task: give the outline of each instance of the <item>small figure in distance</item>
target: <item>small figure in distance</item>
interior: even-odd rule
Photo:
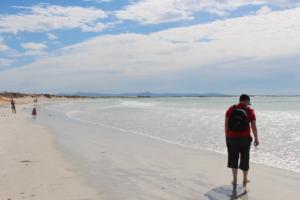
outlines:
[[[13,115],[14,114],[16,114],[16,105],[14,104],[16,104],[14,100],[13,99],[12,97],[11,102],[11,106]]]
[[[34,105],[37,105],[38,99],[36,98],[35,97],[33,101]]]
[[[34,107],[32,111],[32,115],[35,117],[37,115],[37,111],[35,107]]]

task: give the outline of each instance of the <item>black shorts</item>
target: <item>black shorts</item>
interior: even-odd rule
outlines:
[[[249,169],[249,161],[250,157],[249,153],[251,145],[252,139],[251,137],[243,138],[228,138],[227,136],[226,141],[226,142],[228,153],[228,162],[227,166],[230,168],[234,168],[236,169],[238,168],[244,171],[248,171]],[[240,164],[239,161],[239,157],[240,159]]]

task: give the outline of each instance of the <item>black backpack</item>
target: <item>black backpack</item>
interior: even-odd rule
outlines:
[[[247,116],[247,114],[248,108],[245,109],[239,108],[238,109],[236,105],[234,105],[233,108],[234,109],[229,117],[228,124],[228,129],[231,131],[241,132],[245,130],[248,127],[249,123]]]

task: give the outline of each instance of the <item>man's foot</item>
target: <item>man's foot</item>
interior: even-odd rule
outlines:
[[[244,180],[243,183],[243,187],[246,187],[247,185],[248,182],[249,184],[250,180]]]
[[[248,190],[247,189],[247,183],[251,182],[249,181],[251,180],[245,180],[247,181],[243,181],[243,194],[246,194]]]
[[[242,192],[241,195],[243,195],[247,194],[248,191],[246,186],[242,188]]]

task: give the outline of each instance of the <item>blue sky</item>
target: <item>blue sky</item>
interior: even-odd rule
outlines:
[[[255,94],[300,94],[300,79],[296,76],[300,71],[300,1],[292,0],[237,0],[233,1],[205,0],[137,0],[121,1],[113,0],[23,1],[11,0],[0,2],[0,91],[39,92],[108,92],[112,93],[149,91],[156,92],[204,93],[213,92],[236,94],[243,92]]]

